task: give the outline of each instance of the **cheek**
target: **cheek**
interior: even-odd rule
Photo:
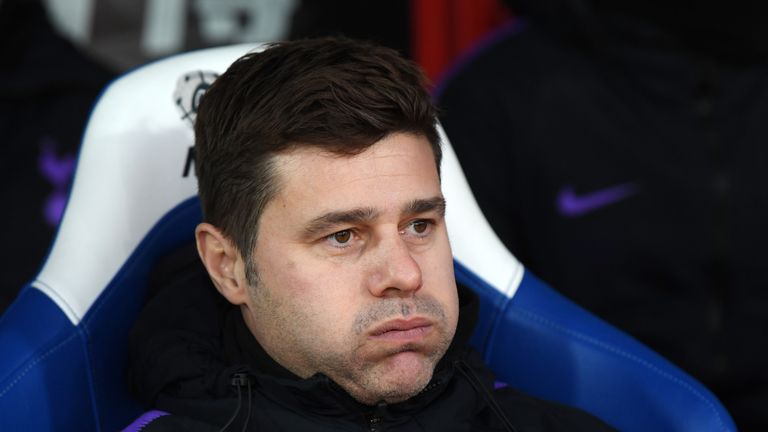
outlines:
[[[450,244],[448,240],[447,233],[443,230],[437,237],[431,247],[420,254],[417,258],[423,272],[433,278],[443,280],[454,279],[453,266],[453,259]]]
[[[453,259],[450,247],[446,236],[432,249],[418,260],[421,267],[424,280],[424,284],[423,288],[442,303],[446,308],[446,312],[449,318],[458,316],[458,297],[453,266]]]
[[[314,260],[300,261],[295,260],[281,263],[269,262],[269,268],[264,268],[263,284],[269,287],[270,291],[281,297],[283,304],[288,304],[297,318],[318,330],[323,329],[330,331],[325,337],[337,335],[346,328],[351,328],[357,306],[354,301],[360,283],[359,274],[347,271],[349,266],[337,266],[332,263]]]

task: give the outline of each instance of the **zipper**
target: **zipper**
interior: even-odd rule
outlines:
[[[371,432],[375,432],[380,431],[379,426],[383,418],[373,415],[369,417],[368,421],[369,431]]]
[[[371,432],[377,432],[381,430],[383,426],[384,416],[384,411],[386,410],[387,406],[386,402],[380,401],[375,406],[373,410],[366,416],[368,429]],[[433,390],[438,387],[444,382],[440,379],[435,379],[419,392],[417,396],[422,395]]]
[[[376,404],[374,409],[368,417],[368,430],[371,432],[377,432],[381,430],[383,419],[383,412],[386,408],[386,402],[381,401]]]

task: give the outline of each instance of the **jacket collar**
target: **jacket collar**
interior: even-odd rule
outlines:
[[[478,312],[478,301],[476,295],[469,289],[459,285],[459,320],[454,338],[445,355],[438,363],[432,378],[429,383],[422,392],[405,401],[391,405],[379,404],[374,407],[363,404],[355,400],[341,387],[324,374],[318,374],[306,379],[298,377],[271,358],[255,339],[246,325],[238,308],[232,308],[227,320],[229,329],[223,333],[233,335],[224,339],[224,351],[230,353],[236,363],[243,364],[250,372],[255,388],[261,390],[264,395],[278,403],[288,406],[301,406],[321,415],[344,416],[369,415],[376,411],[378,416],[384,417],[418,411],[430,403],[443,392],[454,376],[454,364],[466,356],[465,347],[474,327]]]

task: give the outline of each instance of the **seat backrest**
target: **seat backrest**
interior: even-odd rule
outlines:
[[[182,54],[133,70],[109,85],[97,104],[87,127],[68,204],[53,247],[39,275],[23,289],[0,321],[0,430],[116,430],[129,424],[143,410],[128,394],[123,380],[127,335],[143,303],[147,276],[157,258],[192,240],[194,227],[200,220],[192,158],[193,133],[190,126],[199,98],[216,74],[254,46],[240,45]],[[525,270],[496,237],[477,206],[447,140],[444,136],[443,188],[448,202],[447,218],[458,280],[478,292],[481,298],[481,319],[472,341],[502,380],[534,395],[584,408],[623,430],[663,430],[686,431],[735,430],[729,416],[713,395],[691,378],[648,349],[564,299]],[[186,90],[172,97],[179,80]]]
[[[91,114],[83,139],[68,203],[51,251],[39,275],[23,289],[0,321],[0,430],[119,430],[139,414],[141,409],[128,395],[123,381],[127,335],[143,303],[145,282],[154,260],[193,238],[193,231],[201,216],[196,197],[196,180],[191,165],[193,134],[189,120],[200,93],[212,77],[195,71],[222,71],[253,45],[227,47],[179,55],[131,71],[108,85]],[[188,71],[192,90],[181,102],[173,99],[177,83]]]

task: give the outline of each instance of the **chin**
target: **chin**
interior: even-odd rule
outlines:
[[[377,397],[374,403],[382,400],[388,403],[397,403],[408,399],[418,394],[427,386],[433,375],[435,365],[432,360],[414,352],[404,352],[392,357],[381,372],[382,376],[376,380],[379,388]]]
[[[405,401],[419,394],[429,384],[429,379],[427,379],[422,382],[417,383],[413,382],[404,383],[401,387],[391,389],[389,393],[378,399],[390,404],[397,403]]]

